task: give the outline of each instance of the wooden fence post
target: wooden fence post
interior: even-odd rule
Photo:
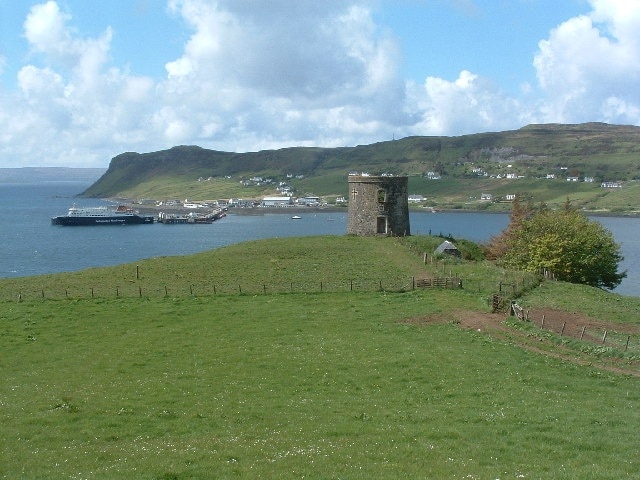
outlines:
[[[586,328],[586,326],[583,326],[582,329],[581,333],[580,340],[582,340],[584,336]]]
[[[560,336],[563,336],[564,330],[565,330],[566,322],[567,321],[563,322],[562,328],[560,334]]]
[[[629,342],[630,340],[630,335],[628,335],[625,346],[625,351],[627,351]]]
[[[492,297],[492,310],[494,313],[497,312],[500,304],[500,295],[498,294],[493,294]]]
[[[607,330],[605,330],[602,341],[603,346],[604,345],[606,340],[607,334]]]

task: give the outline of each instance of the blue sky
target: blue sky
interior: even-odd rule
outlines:
[[[112,157],[125,151],[148,152],[186,143],[226,151],[247,151],[294,146],[352,146],[414,135],[457,135],[519,128],[530,123],[579,123],[591,121],[640,125],[640,0],[277,0],[32,0],[0,1],[0,167],[55,165],[106,167]]]
[[[539,40],[546,38],[552,28],[575,15],[589,10],[588,2],[579,0],[486,0],[480,1],[422,0],[385,1],[376,17],[397,36],[401,45],[405,61],[404,72],[407,78],[421,83],[427,75],[453,79],[464,69],[495,80],[501,87],[516,93],[522,82],[529,81],[535,74],[532,61]]]

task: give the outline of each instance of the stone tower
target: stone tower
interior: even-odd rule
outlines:
[[[410,229],[408,203],[408,176],[383,176],[349,175],[348,179],[349,189],[348,216],[347,234],[353,234],[361,236],[389,235],[398,236],[410,235]]]

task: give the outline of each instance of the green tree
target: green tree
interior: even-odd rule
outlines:
[[[487,246],[486,253],[487,258],[495,260],[499,259],[505,255],[510,248],[511,243],[514,241],[518,231],[522,228],[523,222],[533,214],[534,210],[532,205],[528,203],[523,205],[520,193],[516,195],[512,203],[510,218],[510,222],[506,229],[491,238]]]
[[[626,272],[618,272],[619,263],[623,258],[620,252],[620,247],[615,241],[611,233],[599,223],[588,219],[585,215],[575,209],[568,201],[562,209],[553,211],[547,208],[541,208],[533,215],[521,221],[512,228],[510,235],[506,240],[505,252],[500,258],[506,266],[533,272],[549,271],[559,280],[611,289],[616,287],[626,276]]]

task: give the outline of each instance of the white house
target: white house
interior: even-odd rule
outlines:
[[[205,208],[209,205],[192,202],[191,202],[187,199],[185,199],[183,203],[183,207],[189,209],[191,209]]]
[[[306,196],[308,197],[298,198],[297,203],[309,206],[316,206],[320,204],[321,203],[321,199],[319,197],[315,196]]]
[[[264,197],[262,201],[262,206],[267,207],[280,207],[293,205],[292,196],[279,196],[277,197]]]

